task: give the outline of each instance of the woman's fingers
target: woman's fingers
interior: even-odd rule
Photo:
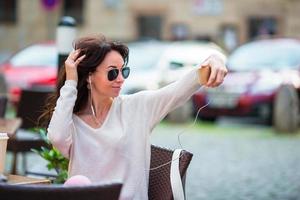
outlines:
[[[223,83],[224,79],[225,75],[226,77],[227,71],[227,70],[223,68],[218,68],[214,70],[211,71],[215,71],[215,74],[213,76],[211,80],[213,81],[207,83],[207,86],[210,87],[216,87]]]
[[[77,59],[76,58],[75,65],[78,66],[81,61],[85,58],[85,55],[82,55],[82,56]]]
[[[217,74],[216,80],[215,81],[212,85],[212,87],[216,87],[220,85],[220,83],[221,85],[223,81],[225,76],[225,72],[223,70],[219,70]]]
[[[78,49],[76,50],[71,52],[67,58],[67,60],[65,62],[66,67],[77,67],[80,62],[84,59],[85,55],[83,55],[79,57],[80,53],[80,50]]]
[[[70,52],[67,58],[67,60],[70,60],[71,61],[76,59],[76,54],[78,51],[79,50],[74,50]]]
[[[80,53],[80,49],[79,49],[75,50],[75,51],[73,55],[73,60],[76,61],[77,60]]]
[[[206,86],[211,87],[216,87],[222,84],[223,80],[227,73],[227,70],[224,62],[219,56],[215,55],[211,56],[203,62],[201,66],[210,67],[211,71],[208,81],[206,85]]]
[[[85,55],[78,56],[80,55],[80,50],[78,49],[79,50],[72,51],[68,56],[65,62],[66,79],[69,80],[73,80],[77,81],[78,80],[77,67],[81,61],[85,58]]]
[[[217,70],[213,67],[211,67],[211,71],[208,81],[206,85],[209,87],[213,85],[216,79],[217,75]]]

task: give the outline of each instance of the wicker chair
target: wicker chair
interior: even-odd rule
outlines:
[[[173,150],[166,149],[152,145],[151,148],[151,161],[150,168],[155,170],[150,170],[149,179],[149,183],[148,194],[149,200],[173,200],[173,195],[170,178],[170,173],[171,163],[167,163],[172,160]],[[182,182],[184,189],[185,183],[186,172],[193,155],[192,153],[183,150],[180,155],[179,166],[179,171]],[[154,168],[163,165],[163,166],[156,169]],[[166,163],[169,164],[162,165]]]
[[[3,74],[1,72],[0,75],[0,116],[2,119],[5,115],[7,105],[8,101],[8,97],[7,86],[5,78]]]
[[[30,89],[22,90],[21,95],[20,101],[18,105],[17,112],[17,117],[23,118],[22,119],[22,123],[21,128],[25,129],[32,128],[39,126],[38,121],[39,116],[41,115],[44,110],[44,106],[48,97],[53,91],[53,89],[48,87],[36,87]]]
[[[85,187],[84,191],[79,188],[67,189],[58,187],[53,189],[48,186],[16,186],[4,184],[0,184],[0,192],[1,200],[12,199],[16,200],[23,199],[33,199],[31,200],[40,199],[46,200],[51,199],[62,199],[66,200],[71,199],[73,200],[86,198],[90,200],[97,199],[116,199],[119,197],[111,196],[104,196],[107,195],[112,195],[116,194],[118,187],[121,191],[121,184],[116,185],[108,190],[106,187],[102,186],[98,189],[97,187]],[[152,145],[151,148],[151,160],[150,167],[155,170],[150,170],[149,179],[149,183],[148,194],[149,200],[173,200],[173,193],[171,185],[170,177],[170,173],[171,163],[169,163],[172,159],[173,151],[168,149],[163,148]],[[179,171],[182,182],[184,189],[185,183],[186,172],[193,155],[187,151],[182,151],[180,155],[179,164]],[[99,198],[98,193],[96,192],[100,192],[103,198]],[[163,166],[156,169],[153,168],[163,165]],[[94,191],[92,196],[88,194]],[[118,194],[119,196],[120,190]]]
[[[2,118],[6,117],[5,116],[7,106],[8,100],[7,96],[1,95],[0,96],[0,117]]]
[[[21,128],[25,129],[37,127],[38,123],[38,118],[41,114],[43,110],[43,107],[49,94],[53,91],[47,88],[37,88],[35,89],[22,90],[20,102],[19,101],[17,112],[17,117],[22,118],[22,123]],[[11,172],[13,174],[17,174],[17,154],[21,152],[24,157],[23,162],[23,167],[26,175],[28,172],[26,166],[26,153],[31,151],[31,148],[38,149],[42,146],[47,146],[47,145],[38,134],[22,130],[18,131],[16,135],[8,140],[7,150],[13,153],[13,162]]]
[[[84,199],[91,200],[118,200],[122,186],[122,184],[118,183],[111,184],[107,185],[100,185],[78,186],[67,187],[60,185],[14,185],[0,183],[0,199],[3,200],[80,200]]]

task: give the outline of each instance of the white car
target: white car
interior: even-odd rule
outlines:
[[[182,76],[193,68],[198,66],[207,58],[212,54],[216,54],[222,57],[222,58],[226,63],[226,54],[224,50],[220,47],[214,43],[210,42],[186,41],[181,41],[179,42],[175,42],[169,45],[162,56],[159,62],[160,70],[161,70],[160,75],[159,85],[162,86],[166,85],[177,80]],[[169,120],[176,122],[183,122],[187,121],[191,118],[193,111],[193,106],[192,99],[185,104],[172,112],[167,116]]]
[[[168,43],[156,41],[152,41],[134,42],[128,44],[129,50],[129,57],[128,66],[131,68],[130,75],[123,86],[122,93],[126,94],[130,94],[135,93],[139,91],[153,89],[159,89],[159,81],[160,75],[159,77],[160,70],[158,66],[158,62],[161,58],[162,53],[164,52],[168,44]]]
[[[131,74],[124,85],[122,92],[127,94],[136,92],[147,89],[157,89],[177,80],[191,69],[191,68],[196,67],[204,61],[210,54],[219,54],[226,60],[225,52],[220,47],[213,43],[209,42],[187,41],[169,42],[147,41],[145,42],[136,42],[128,44],[130,52],[129,53],[129,61],[128,66],[131,67]],[[167,115],[169,119],[176,122],[183,122],[188,120],[192,114],[192,103],[191,101]]]
[[[175,81],[180,78],[184,74],[191,70],[190,69],[198,66],[208,57],[213,54],[217,54],[221,56],[224,61],[226,61],[225,51],[220,47],[214,43],[210,42],[190,41],[181,41],[175,42],[169,44],[162,55],[159,61],[158,65],[160,69],[161,73],[160,81],[160,85],[168,84]]]

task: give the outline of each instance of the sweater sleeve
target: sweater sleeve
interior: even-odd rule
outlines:
[[[200,87],[197,70],[199,69],[197,67],[186,74],[178,80],[160,89],[156,90],[141,92],[140,96],[147,120],[147,122],[151,129],[151,131],[158,122],[159,122],[171,111],[182,105],[190,99],[190,98]]]
[[[77,88],[76,90],[77,81],[67,80],[63,86],[60,91],[60,95],[56,103],[56,106],[51,119],[47,130],[48,134],[48,138],[51,142],[53,146],[59,150],[65,157],[69,158],[69,152],[72,142],[72,135],[74,131],[74,126],[72,118],[73,110],[77,96]]]

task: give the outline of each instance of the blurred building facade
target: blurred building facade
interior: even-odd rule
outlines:
[[[48,40],[54,40],[58,22],[61,16],[66,15],[72,16],[78,21],[78,36],[102,33],[109,38],[124,41],[128,41],[147,38],[155,38],[165,40],[198,39],[211,40],[230,50],[240,44],[262,35],[274,35],[290,37],[300,37],[300,23],[298,19],[300,18],[300,0],[25,0],[0,0],[0,41],[1,39],[0,51],[14,51],[32,43]]]

